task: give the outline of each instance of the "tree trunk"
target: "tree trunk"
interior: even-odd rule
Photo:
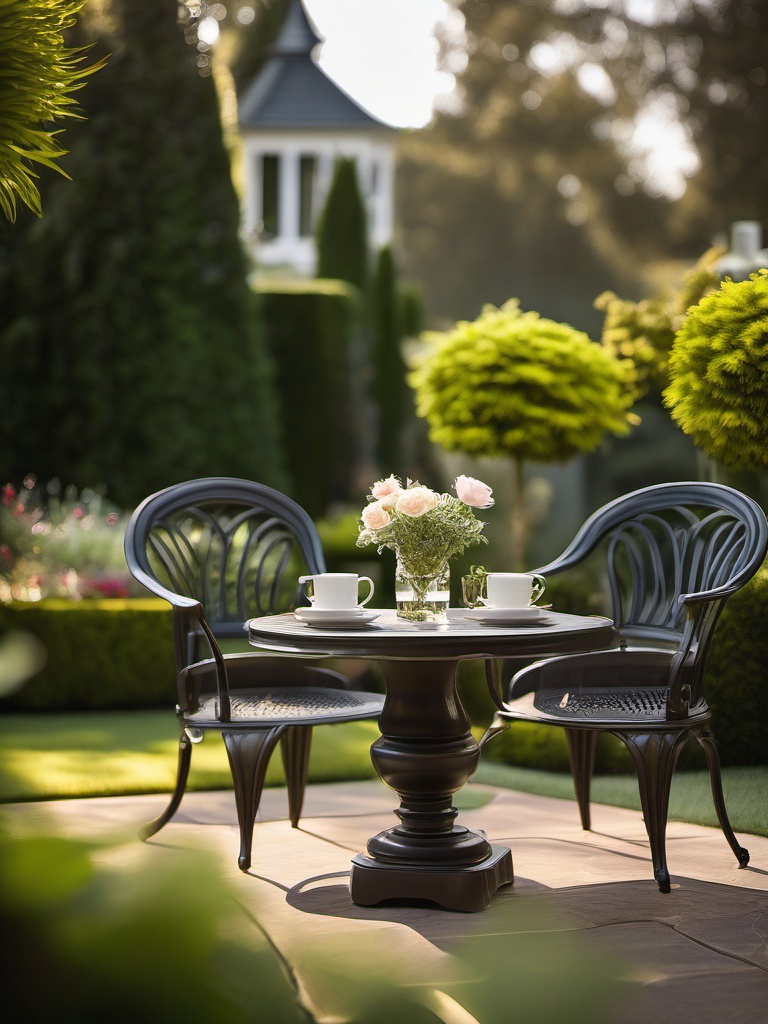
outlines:
[[[515,457],[514,462],[515,485],[511,520],[513,567],[515,571],[523,571],[526,567],[527,527],[525,504],[524,477],[524,464],[521,457]]]

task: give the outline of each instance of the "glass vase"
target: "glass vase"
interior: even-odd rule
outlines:
[[[450,569],[447,562],[443,563],[435,573],[428,575],[419,575],[411,573],[398,557],[396,567],[395,587],[396,597],[397,617],[411,622],[433,624],[447,624],[450,595]]]

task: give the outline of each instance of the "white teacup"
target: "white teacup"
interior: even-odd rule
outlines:
[[[529,573],[488,573],[486,579],[486,598],[481,602],[490,608],[524,608],[534,604],[543,593],[546,587],[546,582],[544,578],[538,575]]]
[[[320,573],[299,577],[299,584],[305,587],[307,595],[313,607],[317,609],[333,610],[352,609],[366,604],[373,595],[374,587],[373,581],[368,576],[359,576],[354,573]],[[362,601],[358,601],[359,586],[360,582],[368,582],[370,591]]]

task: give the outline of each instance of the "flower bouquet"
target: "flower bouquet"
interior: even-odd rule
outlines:
[[[456,495],[436,492],[416,481],[407,481],[405,488],[397,477],[391,476],[374,484],[369,495],[369,503],[362,512],[357,546],[376,544],[380,552],[384,548],[391,548],[397,556],[396,581],[397,613],[399,617],[418,622],[446,622],[449,599],[450,560],[471,545],[488,541],[482,534],[484,523],[477,518],[473,509],[490,507],[494,504],[491,489],[479,480],[459,475],[454,484]]]

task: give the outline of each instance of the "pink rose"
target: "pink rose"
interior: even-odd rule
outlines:
[[[371,489],[371,493],[374,498],[379,499],[394,495],[398,495],[402,489],[401,481],[393,475],[387,478],[374,483]]]
[[[410,488],[401,492],[399,496],[395,507],[398,512],[413,517],[418,517],[434,509],[439,504],[439,496],[429,488],[419,485]]]
[[[364,526],[370,530],[378,530],[385,526],[391,521],[391,517],[386,507],[380,502],[375,502],[368,505],[362,512],[362,518]]]
[[[481,481],[471,477],[461,475],[456,478],[454,486],[460,500],[470,506],[480,508],[488,508],[494,505],[491,488]]]

